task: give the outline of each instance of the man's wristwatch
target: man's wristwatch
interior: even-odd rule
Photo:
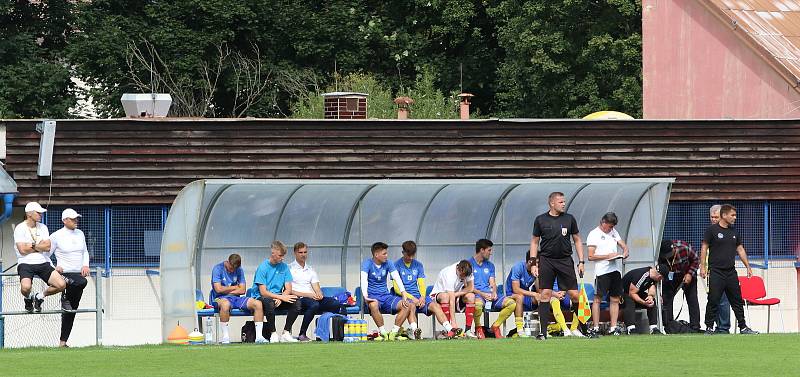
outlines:
[[[579,261],[578,264],[585,264],[585,262],[583,261]]]

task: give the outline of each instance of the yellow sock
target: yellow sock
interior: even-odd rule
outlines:
[[[551,300],[550,304],[551,304],[553,314],[562,331],[566,331],[568,329],[566,324],[565,319],[560,307],[560,300]]]
[[[502,302],[503,308],[499,313],[498,319],[494,322],[493,327],[499,327],[505,323],[506,319],[510,317],[513,313],[516,307],[516,301],[511,298],[507,298]]]
[[[523,317],[515,317],[515,322],[518,334],[522,334],[524,331],[524,324]]]
[[[474,316],[473,314],[475,326],[476,329],[482,326],[482,322],[481,322],[483,314],[483,302],[479,300],[476,300],[475,305]]]

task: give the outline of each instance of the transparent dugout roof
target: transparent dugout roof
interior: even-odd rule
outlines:
[[[378,240],[389,244],[391,257],[399,256],[399,245],[408,239],[418,243],[420,261],[424,263],[429,280],[435,279],[439,269],[470,254],[476,240],[489,237],[495,244],[494,260],[500,284],[512,264],[518,260],[530,242],[533,219],[548,210],[547,197],[550,192],[562,191],[567,199],[569,213],[576,217],[583,240],[598,223],[605,212],[614,211],[619,218],[618,230],[624,239],[636,237],[631,253],[636,260],[653,260],[661,235],[672,179],[505,180],[501,179],[469,180],[420,179],[416,180],[203,180],[190,183],[177,197],[169,213],[162,243],[162,314],[165,338],[177,320],[194,323],[194,289],[201,289],[206,297],[210,288],[210,267],[236,252],[242,255],[247,282],[251,282],[255,267],[267,257],[269,245],[275,238],[290,247],[285,262],[293,261],[291,246],[298,240],[308,244],[311,252],[309,262],[319,273],[322,285],[344,286],[351,291],[355,290],[360,259],[369,256],[369,246]]]

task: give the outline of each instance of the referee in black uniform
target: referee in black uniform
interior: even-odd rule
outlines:
[[[540,293],[541,297],[540,302],[546,303],[550,301],[553,285],[557,277],[560,291],[566,290],[573,303],[573,310],[577,310],[577,305],[579,294],[573,259],[571,242],[574,242],[578,257],[578,270],[582,277],[584,272],[584,258],[582,243],[576,220],[572,215],[565,213],[566,201],[563,192],[553,192],[548,196],[549,211],[537,216],[534,222],[530,247],[530,255],[536,262],[532,268],[533,275],[538,278],[537,286],[541,289]],[[539,305],[538,310],[540,321],[540,333],[536,339],[546,339],[547,329],[551,316],[551,305]],[[579,331],[573,335],[582,336]]]
[[[738,231],[733,227],[736,220],[736,210],[732,205],[726,204],[721,206],[720,213],[721,218],[717,224],[710,225],[704,233],[701,252],[701,261],[702,265],[700,269],[701,277],[705,278],[706,272],[706,263],[708,262],[709,289],[705,320],[706,327],[705,334],[710,335],[714,334],[713,328],[722,294],[726,294],[732,307],[740,329],[740,334],[759,334],[746,325],[740,287],[737,272],[735,268],[735,258],[738,254],[746,268],[748,277],[752,277],[752,271]],[[706,258],[709,248],[714,251],[707,262]]]

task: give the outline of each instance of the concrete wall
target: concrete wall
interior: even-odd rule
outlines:
[[[730,29],[699,2],[694,0],[643,0],[642,28],[643,32],[643,111],[645,119],[757,119],[800,118],[800,94]]]

